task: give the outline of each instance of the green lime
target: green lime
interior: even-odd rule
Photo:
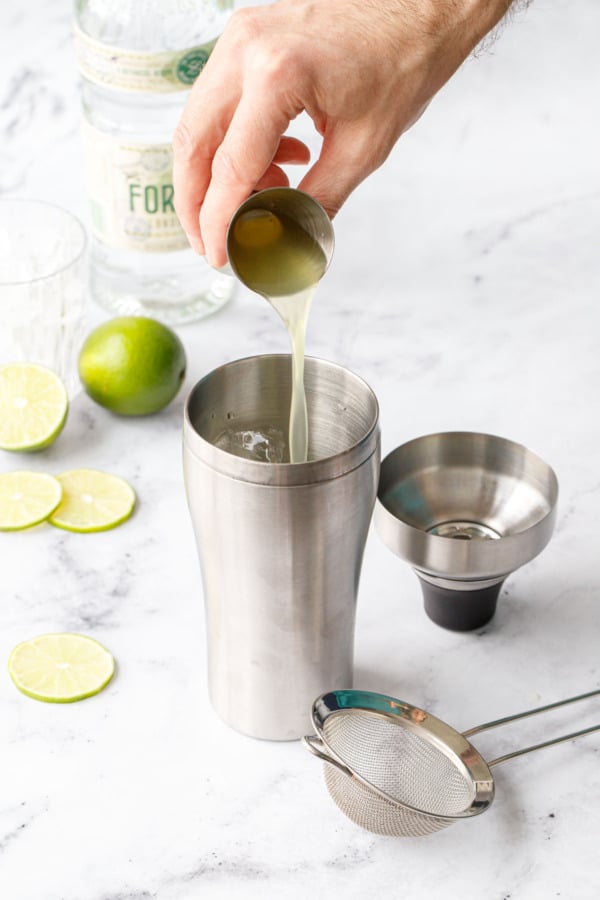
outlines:
[[[0,531],[12,531],[27,528],[46,520],[59,505],[62,495],[62,488],[58,480],[51,475],[27,471],[14,471],[0,474]]]
[[[101,405],[118,414],[135,416],[155,413],[167,405],[176,395],[184,379],[186,366],[185,351],[179,338],[172,330],[154,319],[134,316],[115,318],[104,323],[91,332],[85,341],[79,356],[79,373],[83,386],[91,398]]]
[[[52,371],[43,366],[31,363],[13,363],[0,366],[0,448],[13,451],[31,451],[40,450],[50,445],[63,429],[67,417],[68,401],[66,390],[60,378]]]
[[[62,474],[56,477],[62,489],[62,500],[49,519],[50,524],[69,531],[90,533],[107,530],[117,526],[129,518],[135,505],[135,493],[129,484],[118,476],[92,469],[77,469]]]
[[[86,636],[69,633],[43,635],[19,644],[13,650],[9,658],[8,666],[9,674],[17,688],[26,695],[41,701],[59,703],[74,702],[96,694],[106,686],[114,674],[114,660],[110,653],[98,642]]]

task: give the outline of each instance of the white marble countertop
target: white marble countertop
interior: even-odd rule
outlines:
[[[26,462],[49,472],[88,465],[120,473],[133,483],[141,501],[133,520],[115,531],[85,537],[45,527],[0,538],[0,661],[18,641],[49,631],[72,630],[92,635],[111,648],[119,672],[103,694],[76,705],[39,704],[16,692],[6,673],[0,677],[0,896],[5,900],[181,900],[232,898],[460,898],[464,900],[590,900],[600,895],[600,738],[595,735],[502,765],[497,774],[497,798],[487,814],[424,839],[382,839],[356,828],[338,812],[326,793],[319,765],[297,744],[264,743],[236,734],[219,721],[207,701],[203,610],[198,563],[182,483],[180,434],[184,394],[201,375],[230,358],[287,349],[284,330],[263,301],[240,291],[230,306],[209,321],[179,329],[190,359],[185,389],[163,415],[139,421],[117,419],[80,394],[74,401],[67,429],[52,448]],[[357,623],[356,686],[392,694],[430,710],[460,729],[536,705],[600,687],[600,581],[598,553],[600,410],[600,183],[597,170],[600,153],[600,8],[595,0],[540,0],[514,22],[491,52],[467,63],[379,172],[358,190],[336,222],[336,257],[313,305],[307,351],[345,364],[369,381],[380,399],[384,454],[400,443],[428,432],[461,429],[493,432],[524,443],[554,465],[562,488],[556,533],[545,552],[506,581],[494,620],[477,634],[454,634],[434,626],[424,615],[417,578],[371,534],[364,562]],[[70,55],[69,5],[33,0],[26,4],[2,4],[0,19],[0,192],[55,201],[83,213],[76,85]],[[535,737],[600,722],[599,701],[541,724],[482,737],[478,746],[487,757]],[[22,460],[0,454],[0,471],[19,467]]]

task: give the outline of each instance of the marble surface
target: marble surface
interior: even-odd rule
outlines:
[[[66,431],[51,449],[26,461],[31,468],[57,471],[88,465],[122,474],[136,487],[140,504],[133,519],[116,531],[90,536],[69,534],[47,527],[0,537],[0,660],[20,641],[43,632],[69,630],[88,633],[106,644],[118,660],[117,676],[101,696],[65,707],[37,703],[17,693],[6,673],[0,677],[0,896],[10,900],[190,900],[205,898],[403,897],[508,900],[591,900],[600,894],[600,737],[595,735],[508,763],[497,770],[497,799],[487,814],[424,839],[388,840],[357,829],[331,804],[318,765],[299,745],[258,742],[233,732],[218,720],[207,700],[203,609],[197,560],[182,484],[180,434],[184,394],[199,377],[225,360],[287,348],[283,329],[262,300],[240,291],[229,307],[209,321],[179,329],[190,359],[185,390],[161,416],[138,421],[116,419],[82,394],[75,399]],[[380,399],[384,453],[410,438],[433,431],[463,429],[493,432],[523,442],[551,462],[559,477],[561,493],[556,533],[545,553],[506,581],[495,619],[478,633],[460,635],[438,629],[424,615],[416,576],[371,534],[365,555],[356,635],[356,684],[417,703],[461,729],[516,711],[600,687],[600,633],[598,547],[600,411],[600,213],[599,148],[600,8],[595,0],[540,0],[514,21],[493,49],[467,62],[381,169],[357,191],[338,218],[336,257],[315,301],[309,326],[308,352],[345,364],[369,381]],[[0,8],[0,192],[51,200],[83,213],[76,82],[71,60],[69,4],[34,0]],[[591,701],[550,720],[483,736],[476,744],[487,758],[539,737],[600,722],[600,701]],[[23,459],[0,454],[0,471],[21,467]],[[102,320],[102,312],[90,308],[90,322]]]

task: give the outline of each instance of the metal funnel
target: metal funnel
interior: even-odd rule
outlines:
[[[464,631],[480,627],[493,617],[502,583],[509,574],[538,555],[550,539],[554,526],[559,483],[551,467],[524,446],[497,436],[467,432],[446,432],[417,438],[397,448],[383,460],[375,512],[375,524],[379,536],[393,552],[412,565],[421,581],[427,615],[438,624],[453,630]]]

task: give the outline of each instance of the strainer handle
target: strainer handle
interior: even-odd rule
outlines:
[[[589,734],[600,730],[600,724],[575,732],[515,751],[503,755],[487,763],[490,768],[505,761],[534,751],[540,749],[557,744]]]
[[[338,760],[329,754],[326,747],[319,737],[315,735],[309,735],[302,738],[302,743],[312,754],[325,762],[334,766],[348,776],[353,777],[353,773]]]
[[[469,738],[473,735],[518,720],[590,698],[600,694],[600,690],[598,689],[580,695],[520,713],[498,719],[475,727],[466,731],[462,732],[463,736]],[[538,744],[509,753],[488,762],[488,766],[493,766],[512,758],[549,746],[560,743],[600,730],[600,724],[589,728],[558,737]]]

